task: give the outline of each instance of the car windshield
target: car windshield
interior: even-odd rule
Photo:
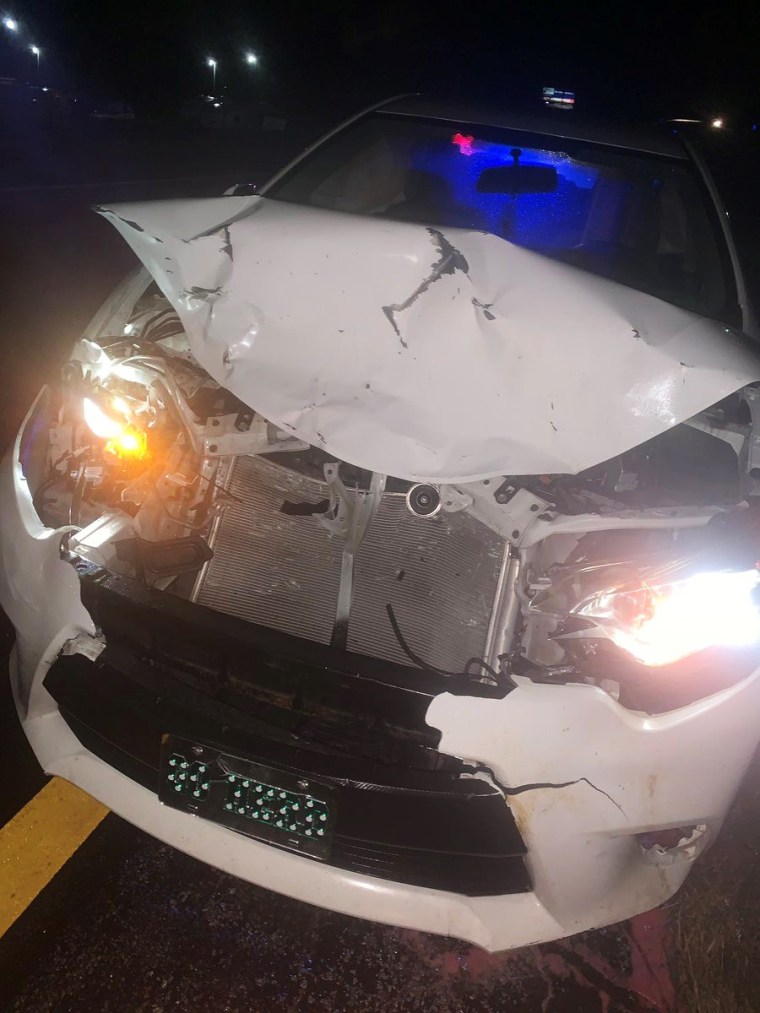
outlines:
[[[616,281],[707,316],[720,317],[725,312],[726,290],[715,224],[706,207],[702,188],[686,161],[546,135],[376,113],[360,119],[327,140],[266,191],[266,197],[319,208],[436,226],[449,226],[486,231],[518,245]]]

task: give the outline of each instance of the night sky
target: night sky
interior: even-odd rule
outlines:
[[[32,42],[43,48],[41,82],[103,98],[121,98],[136,103],[140,111],[169,111],[184,99],[211,89],[207,55],[219,60],[218,90],[283,103],[322,101],[351,106],[409,89],[464,94],[507,104],[538,96],[542,84],[576,88],[580,108],[630,116],[724,115],[728,119],[752,119],[760,109],[760,5],[747,5],[740,16],[738,5],[657,5],[568,2],[417,4],[400,0],[355,4],[340,0],[240,2],[236,0],[129,0],[121,3],[43,0],[0,0],[0,11],[18,19],[21,31],[14,39],[4,30],[0,42],[0,75],[35,80],[34,59],[27,50]],[[260,66],[247,69],[242,56],[250,48],[260,56]]]

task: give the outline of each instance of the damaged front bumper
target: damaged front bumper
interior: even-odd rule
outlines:
[[[105,727],[106,702],[96,703],[89,716],[91,728],[73,718],[76,669],[85,679],[107,669],[93,665],[104,644],[92,613],[103,623],[103,595],[120,593],[123,632],[105,630],[106,649],[98,663],[117,664],[117,647],[145,637],[144,619],[165,630],[178,609],[189,610],[183,622],[210,616],[209,611],[153,590],[142,600],[128,580],[115,587],[87,566],[81,575],[60,556],[64,530],[54,531],[40,524],[20,462],[24,435],[34,423],[34,408],[0,475],[0,512],[2,516],[0,598],[18,633],[11,664],[16,702],[25,732],[45,771],[71,780],[139,828],[193,856],[251,882],[315,904],[360,917],[462,938],[491,950],[530,944],[617,921],[662,903],[678,889],[697,854],[717,831],[757,744],[758,672],[700,702],[654,717],[627,710],[596,685],[541,685],[517,677],[517,687],[500,699],[415,690],[415,699],[426,701],[421,720],[441,738],[434,749],[443,760],[461,758],[473,777],[493,792],[518,829],[526,854],[515,855],[529,876],[512,891],[477,895],[370,875],[281,850],[159,803],[149,763],[129,769],[104,753],[101,741],[118,736],[120,724]],[[659,856],[643,845],[641,836],[668,827],[699,827],[694,843]],[[162,671],[145,663],[150,644],[127,651],[135,679],[152,680]],[[218,629],[205,630],[204,641],[210,652],[228,650],[230,637]],[[200,742],[219,734],[210,711],[194,729]],[[373,687],[379,693],[393,666],[374,661]],[[160,748],[160,732],[146,724],[139,733]],[[181,687],[185,711],[189,706],[187,694],[198,690],[185,679]],[[170,710],[163,710],[156,720],[172,721]]]

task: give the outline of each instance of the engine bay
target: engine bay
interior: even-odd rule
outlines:
[[[738,543],[716,535],[716,525],[746,531],[757,473],[752,457],[755,388],[748,388],[627,453],[575,475],[512,476],[453,486],[413,483],[343,462],[272,424],[211,378],[195,359],[179,319],[169,302],[153,286],[139,299],[121,333],[80,341],[62,372],[60,387],[48,392],[46,458],[35,463],[34,506],[45,525],[66,530],[66,550],[91,563],[153,587],[312,640],[446,674],[466,673],[469,680],[505,690],[513,677],[608,684],[633,686],[643,661],[623,652],[593,611],[577,606],[601,588],[616,588],[631,603],[656,573],[673,571],[674,560],[694,561],[710,549],[722,568]],[[511,513],[522,496],[545,533],[525,543]]]

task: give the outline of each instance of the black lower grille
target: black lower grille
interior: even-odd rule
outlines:
[[[499,792],[483,779],[468,777],[465,763],[438,751],[423,718],[431,693],[410,693],[406,688],[343,676],[341,711],[324,686],[337,676],[328,667],[300,664],[309,677],[313,699],[328,700],[326,711],[305,707],[301,689],[287,706],[275,706],[275,696],[229,694],[223,671],[218,680],[188,679],[187,665],[169,664],[166,644],[181,639],[177,616],[160,615],[146,603],[128,599],[117,623],[114,594],[83,587],[83,598],[106,635],[107,647],[95,663],[79,655],[59,657],[44,681],[73,732],[86,748],[132,779],[157,792],[162,737],[168,732],[189,741],[213,745],[229,755],[243,757],[299,777],[309,777],[332,786],[340,799],[329,864],[376,877],[473,896],[519,893],[532,889],[523,859],[525,848],[508,806]],[[229,653],[231,638],[220,640],[201,624],[208,610],[174,600],[167,612],[187,609],[200,661],[208,669],[210,657]],[[281,667],[284,683],[293,690],[291,668],[270,646],[247,651],[252,683],[269,664],[269,690],[277,682],[271,674]],[[377,714],[361,711],[375,699]],[[124,636],[126,615],[132,639]],[[242,669],[235,677],[244,682]]]

